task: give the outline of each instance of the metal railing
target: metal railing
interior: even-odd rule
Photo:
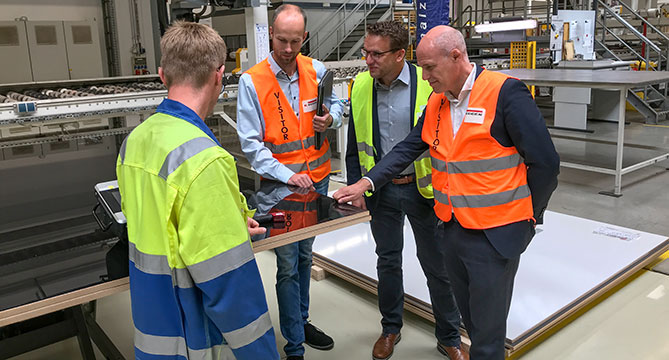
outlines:
[[[339,59],[341,57],[340,50],[342,43],[362,22],[366,29],[367,21],[367,17],[378,5],[377,0],[348,0],[342,3],[336,11],[322,22],[312,31],[310,31],[309,36],[305,42],[310,48],[309,56],[313,57],[317,54],[319,50],[323,50],[330,39],[335,36],[334,44],[331,49],[325,51],[326,55],[317,57],[321,59],[325,59],[331,55],[336,50]],[[362,18],[358,21],[351,24],[350,19],[352,15],[362,13]],[[338,20],[339,22],[323,36],[322,34],[326,27],[332,24],[333,20]],[[352,9],[347,9],[351,4],[356,4]]]
[[[474,0],[472,4],[468,5],[461,10],[457,9],[458,13],[451,22],[452,26],[461,31],[470,30],[474,25],[486,22],[498,17],[513,17],[532,18],[544,23],[550,23],[552,8],[552,0],[548,0],[543,4],[539,4],[533,3],[529,0]]]
[[[524,19],[529,17],[547,21],[551,18],[552,1],[548,0],[543,4],[526,0],[474,0],[471,18],[473,22],[477,24],[499,17],[517,17],[522,16]],[[469,5],[460,11],[460,14],[456,17],[461,18],[464,13],[469,13]],[[457,26],[462,26],[462,23],[458,23]],[[454,20],[452,23],[456,23]]]
[[[617,61],[621,61],[622,59],[615,53],[610,49],[603,43],[599,40],[595,38],[594,41],[595,41],[595,45],[600,47],[601,48],[608,54],[613,58],[617,60]]]
[[[635,11],[628,5],[621,1],[619,1],[620,5],[632,14],[636,18],[641,21],[646,31],[649,29],[655,34],[660,37],[663,41],[665,49],[661,50],[660,63],[663,56],[665,61],[663,67],[658,61],[658,67],[665,70],[669,69],[669,38],[666,34],[659,30],[653,25],[645,18]],[[647,31],[645,35],[647,38]],[[648,68],[648,61],[647,63],[646,63]],[[661,54],[664,53],[664,55]]]
[[[617,13],[602,0],[597,0],[597,6],[604,9],[601,20],[597,20],[597,25],[602,28],[600,44],[606,44],[607,33],[621,45],[629,50],[634,56],[638,60],[645,63],[646,70],[667,70],[669,59],[669,38],[637,13],[627,5],[622,2],[618,2],[635,17],[641,20],[646,29],[650,29],[659,35],[660,38],[664,40],[664,49],[661,48],[621,16]],[[630,45],[613,31],[606,23],[607,15],[611,18],[615,20],[633,35],[642,44],[642,54],[633,49]],[[657,60],[655,68],[651,65],[654,60]]]
[[[473,9],[471,5],[468,5],[468,6],[464,8],[460,14],[451,22],[454,26],[457,29],[461,31],[466,28],[468,29],[469,28],[473,26],[472,20],[474,20],[473,15]],[[463,25],[462,20],[465,14],[468,14],[467,20]]]

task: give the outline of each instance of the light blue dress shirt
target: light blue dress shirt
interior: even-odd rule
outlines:
[[[273,157],[271,152],[264,144],[265,123],[257,93],[250,75],[245,73],[240,77],[238,90],[237,109],[237,128],[242,150],[256,172],[263,177],[286,183],[295,173]],[[297,70],[292,76],[288,76],[278,65],[270,54],[268,58],[271,70],[275,74],[281,89],[288,100],[291,107],[299,120],[299,74]],[[334,93],[329,99],[325,99],[324,103],[328,108],[333,119],[330,128],[337,128],[341,126],[344,106]],[[313,66],[316,72],[318,81],[324,76],[326,69],[323,63],[313,59]]]
[[[404,61],[404,65],[398,77],[391,82],[390,86],[385,86],[375,79],[374,83],[377,93],[377,112],[379,125],[380,145],[379,154],[381,158],[387,154],[408,135],[412,128],[411,119],[412,110],[410,104],[411,95],[410,76],[410,71],[408,63]],[[414,173],[414,165],[410,164],[400,175],[404,175]]]

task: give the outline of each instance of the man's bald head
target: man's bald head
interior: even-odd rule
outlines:
[[[431,29],[421,40],[416,51],[418,64],[423,68],[423,78],[429,82],[435,92],[440,93],[444,93],[449,92],[457,98],[461,90],[464,83],[472,70],[472,66],[469,62],[464,38],[458,30],[448,26],[438,26]]]
[[[296,59],[307,36],[306,30],[306,15],[300,7],[288,4],[283,4],[276,9],[273,16],[273,24],[269,28],[269,32],[273,48],[272,56],[279,66],[290,75],[296,68]]]
[[[282,4],[275,10],[272,19],[272,23],[276,28],[276,22],[279,17],[301,17],[303,21],[303,31],[306,31],[307,19],[306,12],[300,7],[295,5],[289,4]]]
[[[461,32],[449,26],[441,25],[433,28],[421,39],[417,50],[423,47],[428,51],[439,51],[446,56],[451,53],[452,50],[457,49],[460,53],[464,54],[464,58],[468,62],[467,52],[465,40]]]

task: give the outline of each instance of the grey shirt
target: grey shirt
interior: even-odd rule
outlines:
[[[410,71],[408,63],[404,61],[404,66],[401,72],[397,78],[391,82],[390,86],[385,86],[377,81],[374,82],[377,95],[377,111],[379,124],[380,146],[380,158],[391,152],[392,148],[402,141],[409,133],[412,127],[410,122],[413,111],[410,107],[411,98]],[[410,174],[415,172],[413,163],[400,173],[401,175]]]

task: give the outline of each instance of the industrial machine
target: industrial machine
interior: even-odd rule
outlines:
[[[104,182],[115,178],[115,167],[118,151],[124,138],[133,128],[150,115],[166,96],[166,90],[156,75],[80,80],[34,82],[0,85],[0,204],[0,311],[49,297],[76,288],[82,288],[112,278],[105,256],[124,235],[122,230],[113,230],[122,220],[113,190],[115,186]],[[227,150],[237,158],[242,188],[251,189],[260,179],[251,169],[241,152],[233,113],[237,92],[238,75],[227,75],[225,90],[220,96],[213,115],[204,120]],[[365,65],[360,62],[327,65],[335,74],[334,91],[343,99],[347,99],[350,81]],[[345,150],[345,131],[329,131],[334,155]],[[90,213],[96,202],[100,203],[94,216]]]
[[[120,219],[120,207],[108,185],[99,183],[115,178],[115,163],[121,142],[132,129],[152,113],[168,93],[156,75],[83,80],[34,82],[0,85],[0,252],[0,312],[101,284],[127,275],[127,242],[123,242],[126,233],[117,226],[99,226],[96,217],[105,225],[111,218],[116,225]],[[0,358],[5,358],[76,335],[83,329],[80,321],[76,327],[71,326],[73,312],[92,329],[91,315],[77,307],[0,328]],[[219,115],[206,120],[220,139],[236,138],[236,132],[223,121],[226,107],[234,104],[237,86],[231,85],[223,92],[215,109]],[[93,217],[91,210],[97,202],[93,189],[97,183],[97,199],[113,212],[108,217],[99,205]],[[46,327],[62,329],[42,336],[38,342],[31,335]],[[111,345],[109,355],[115,351]]]
[[[98,78],[103,76],[102,53],[98,33],[98,26],[95,20],[79,21],[0,21],[0,83],[12,83],[32,81],[41,81]]]
[[[98,248],[114,245],[116,237],[103,233],[90,212],[96,201],[91,191],[97,184],[115,178],[115,165],[119,147],[126,135],[143,120],[152,114],[167,92],[156,75],[98,79],[19,83],[0,86],[0,213],[0,294],[16,293],[13,289],[26,285],[25,297],[18,297],[1,305],[8,307],[35,300],[41,283],[31,270],[39,264],[48,264],[53,253],[91,245]],[[257,178],[242,154],[237,135],[234,117],[236,100],[238,75],[226,75],[227,84],[211,117],[205,120],[226,149],[237,158],[242,187],[253,188]],[[364,69],[364,62],[354,62],[326,64],[335,74],[334,92],[345,102],[348,97],[349,83],[358,71]],[[330,130],[327,135],[331,138],[333,154],[342,153],[345,148],[345,132]],[[26,261],[31,264],[22,278],[8,276],[16,271],[14,265]],[[93,277],[90,281],[98,281],[102,273]],[[63,261],[70,261],[72,257],[66,256]]]
[[[551,23],[550,50],[554,53],[553,59],[556,64],[563,60],[595,60],[594,44],[595,28],[595,11],[587,10],[559,10],[556,16],[552,16]]]
[[[104,261],[105,249],[113,245],[118,238],[101,231],[90,211],[96,201],[91,191],[97,183],[115,178],[115,166],[118,149],[124,137],[145,118],[151,114],[166,95],[166,91],[156,76],[135,77],[0,85],[0,198],[0,294],[0,310],[37,300],[71,288],[70,277],[80,288],[100,281],[100,277],[107,274]],[[236,86],[229,86],[219,99],[215,112],[224,113],[225,107],[235,102]],[[224,123],[219,116],[207,120],[220,138]],[[87,261],[76,254],[89,254],[97,254]],[[97,266],[100,272],[90,275],[88,270]],[[57,286],[51,288],[50,279],[57,279]],[[57,272],[51,267],[61,259]]]

